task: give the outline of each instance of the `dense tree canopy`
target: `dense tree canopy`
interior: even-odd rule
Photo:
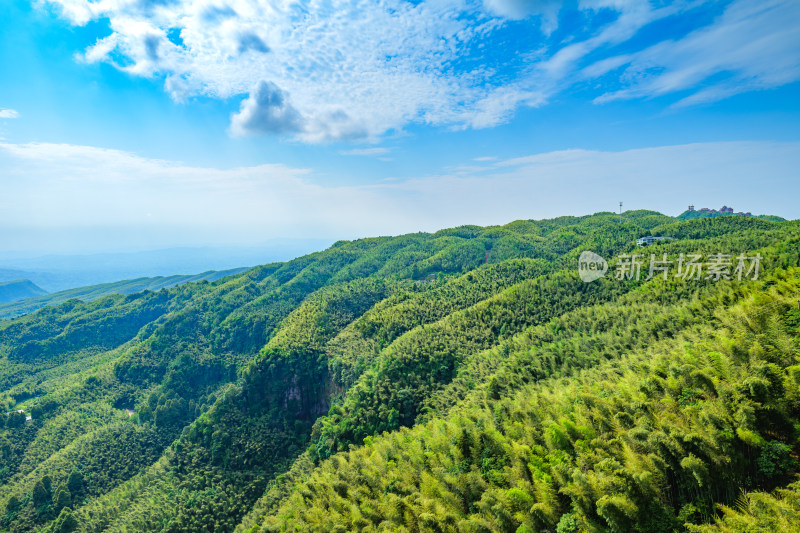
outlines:
[[[220,279],[86,302],[73,300],[0,323],[0,531],[229,531],[621,531],[757,531],[798,529],[800,408],[800,223],[733,216],[683,221],[648,211],[628,212],[622,222],[612,213],[513,223],[499,227],[464,226],[436,232],[338,242],[327,250]],[[650,256],[760,256],[760,275],[685,278],[647,276]],[[587,249],[611,261],[606,277],[588,284],[578,279],[577,259]],[[621,254],[642,254],[640,279],[616,279]],[[642,250],[634,242],[643,235],[671,236],[676,239]]]

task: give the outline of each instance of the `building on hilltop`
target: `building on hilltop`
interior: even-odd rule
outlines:
[[[724,205],[718,210],[704,207],[697,210],[694,205],[689,205],[685,214],[691,213],[690,218],[712,217],[730,215],[737,215],[751,217],[753,216],[751,212],[735,212],[732,207]]]
[[[636,242],[636,245],[640,247],[644,247],[648,246],[664,241],[674,240],[674,237],[660,236],[647,236],[639,238]]]

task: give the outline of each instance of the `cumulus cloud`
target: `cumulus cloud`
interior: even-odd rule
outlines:
[[[262,81],[246,100],[242,102],[240,111],[232,116],[231,128],[234,135],[243,136],[270,133],[296,133],[302,131],[304,127],[304,122],[302,116],[288,101],[288,95],[272,82]]]
[[[107,62],[132,75],[163,78],[165,89],[179,102],[197,96],[244,98],[243,111],[233,116],[230,132],[251,134],[260,131],[287,135],[306,142],[368,138],[372,141],[415,124],[463,128],[488,128],[509,120],[520,107],[540,107],[577,84],[596,86],[597,103],[626,98],[646,98],[685,91],[682,106],[723,98],[742,91],[774,87],[800,79],[797,24],[800,20],[800,3],[793,0],[733,0],[727,3],[705,0],[657,2],[614,0],[583,0],[569,5],[553,0],[385,0],[381,2],[334,0],[309,4],[288,0],[42,0],[59,7],[64,18],[78,25],[107,18],[111,33],[83,51],[81,58],[88,62]],[[294,112],[268,104],[265,121],[257,120],[261,83],[274,83]],[[672,17],[679,27],[698,27],[685,36],[647,30],[656,22]],[[566,37],[555,32],[564,9],[579,9],[569,17],[584,21]],[[719,17],[696,17],[698,10]],[[526,39],[516,38],[522,28]]]
[[[0,109],[0,119],[15,119],[20,117],[18,116],[20,116],[18,112],[12,109]]]

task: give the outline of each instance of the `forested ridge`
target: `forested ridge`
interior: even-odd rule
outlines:
[[[332,531],[691,532],[800,530],[800,222],[733,216],[682,221],[648,210],[614,214],[518,221],[495,227],[464,226],[435,232],[337,242],[324,251],[223,278],[84,302],[72,300],[0,323],[0,532],[151,531],[188,532]],[[728,254],[730,279],[647,276],[651,253],[655,259]],[[606,276],[587,284],[578,277],[578,257],[589,249],[611,262]],[[639,280],[615,275],[626,254],[642,254]],[[737,257],[760,258],[758,274],[735,275]],[[676,239],[647,248],[636,248],[635,240],[648,234]]]
[[[36,287],[40,291],[34,295],[6,300],[2,297],[3,283],[0,283],[0,319],[11,318],[33,312],[46,306],[54,306],[72,299],[84,301],[90,301],[107,296],[117,294],[125,295],[141,292],[146,290],[155,291],[194,281],[208,280],[212,281],[245,271],[248,268],[237,268],[224,271],[209,271],[194,275],[177,275],[139,278],[63,290],[49,294]]]

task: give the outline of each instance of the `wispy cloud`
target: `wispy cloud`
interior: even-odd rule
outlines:
[[[548,35],[558,27],[558,16],[559,10],[562,4],[561,0],[540,0],[536,1],[526,0],[483,0],[484,5],[490,12],[499,16],[513,20],[521,20],[531,16],[538,16],[541,20],[541,25],[544,33]]]
[[[610,69],[627,64],[622,74],[624,88],[598,97],[596,102],[655,96],[688,90],[693,92],[679,101],[677,105],[689,105],[718,100],[743,92],[779,86],[800,79],[800,2],[762,1],[756,2],[735,2],[710,26],[695,31],[679,41],[664,41],[633,55],[609,58],[603,61]]]
[[[582,0],[576,5],[581,13],[564,16],[564,10],[575,8],[556,1],[498,0],[452,0],[360,2],[353,0],[333,0],[308,6],[305,2],[249,0],[176,0],[154,2],[137,0],[43,0],[60,7],[63,16],[76,25],[107,18],[112,33],[81,53],[86,62],[106,61],[133,75],[162,79],[171,97],[181,101],[200,95],[222,98],[245,97],[240,112],[233,115],[230,131],[235,135],[282,134],[307,142],[378,138],[416,124],[463,128],[488,128],[509,120],[520,107],[541,107],[577,84],[593,86],[595,102],[680,94],[682,106],[720,99],[739,92],[779,86],[800,79],[800,4],[795,0],[677,0],[673,2]],[[560,32],[559,21],[581,19],[581,26]],[[527,39],[509,41],[523,27]],[[672,26],[686,30],[663,31]]]
[[[0,119],[15,119],[20,117],[18,116],[20,116],[18,112],[12,109],[0,109]]]
[[[383,147],[374,147],[370,148],[361,148],[357,149],[345,150],[338,152],[342,155],[353,156],[378,156],[386,154],[390,152],[390,149]]]
[[[373,185],[332,186],[323,183],[313,170],[274,165],[220,169],[191,166],[176,162],[143,158],[127,152],[74,145],[0,143],[0,186],[5,191],[0,200],[0,229],[9,235],[22,226],[54,231],[69,228],[77,234],[88,228],[128,228],[129,232],[148,236],[152,246],[217,242],[253,243],[275,236],[349,238],[437,229],[466,223],[497,224],[517,219],[538,218],[612,210],[621,198],[629,208],[649,208],[676,215],[689,204],[715,206],[725,203],[744,210],[800,218],[795,199],[800,193],[797,171],[800,166],[800,143],[730,142],[658,147],[617,152],[567,150],[505,160],[489,166],[462,166],[429,176],[400,180],[385,180]],[[760,183],[756,191],[752,185],[756,176]]]

